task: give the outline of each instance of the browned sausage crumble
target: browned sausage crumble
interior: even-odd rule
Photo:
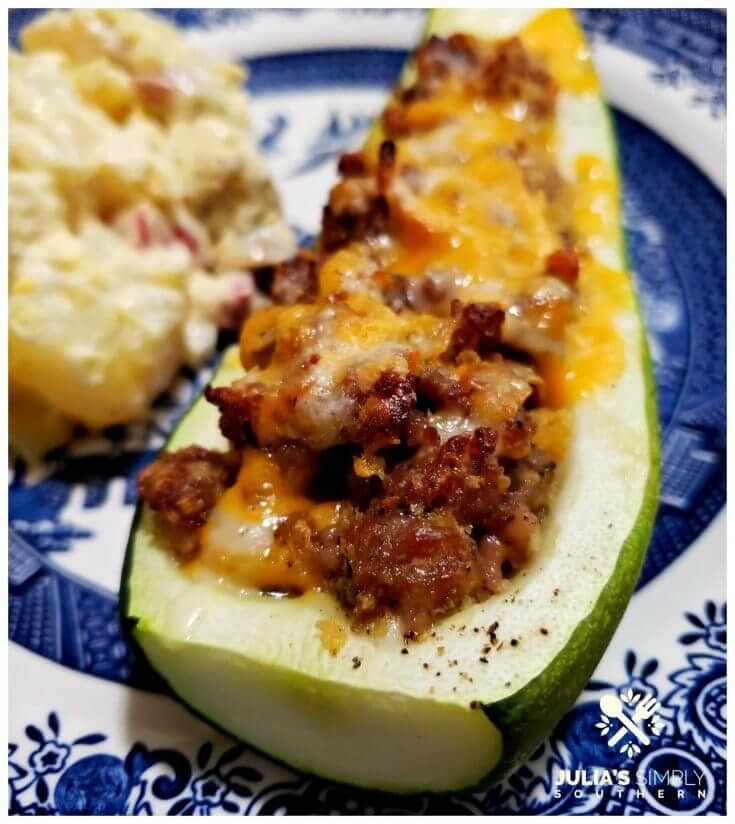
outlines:
[[[198,533],[229,486],[245,483],[249,495],[276,514],[267,562],[302,571],[304,584],[284,583],[291,592],[312,586],[331,592],[362,629],[389,613],[397,616],[409,637],[424,632],[438,619],[472,601],[503,591],[508,577],[520,570],[534,551],[553,488],[555,462],[537,441],[539,421],[544,421],[545,390],[538,363],[558,350],[573,309],[580,260],[570,240],[567,193],[539,138],[554,112],[556,89],[549,75],[516,38],[482,45],[469,36],[433,37],[415,52],[416,82],[396,95],[381,119],[386,138],[372,151],[345,153],[338,164],[341,175],[324,209],[318,247],[276,267],[269,286],[274,305],[250,318],[240,341],[246,375],[228,386],[208,387],[205,398],[219,409],[221,432],[234,448],[227,455],[194,447],[161,456],[139,476],[140,496],[181,533]],[[520,100],[529,138],[493,148],[496,157],[514,164],[527,197],[541,198],[557,244],[542,254],[532,287],[506,301],[463,299],[461,272],[434,266],[427,250],[451,248],[442,234],[411,212],[427,185],[426,172],[401,159],[401,141],[450,133],[453,119],[439,103],[457,96],[509,106]],[[517,218],[509,203],[487,201],[487,220],[512,233]],[[266,464],[249,476],[247,455],[257,453]]]
[[[196,446],[191,446],[171,453],[165,452],[141,472],[138,479],[139,494],[168,524],[181,529],[184,534],[196,537],[198,528],[202,527],[214,506],[225,490],[234,483],[240,463],[239,454],[234,451],[223,453]],[[190,555],[198,548],[195,540],[186,540],[182,554]]]

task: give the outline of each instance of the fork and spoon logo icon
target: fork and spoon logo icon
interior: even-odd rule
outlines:
[[[654,736],[659,734],[663,728],[663,722],[658,713],[661,707],[660,702],[652,695],[636,693],[629,689],[626,693],[603,695],[599,703],[601,713],[600,720],[596,725],[601,735],[606,736],[612,732],[607,741],[608,747],[615,748],[621,741],[625,741],[619,751],[631,756],[640,752],[640,745],[646,746],[650,745],[650,738],[643,726],[644,721],[651,719],[650,732]],[[630,716],[626,711],[626,705],[634,710]],[[614,721],[620,722],[617,728],[613,733]]]

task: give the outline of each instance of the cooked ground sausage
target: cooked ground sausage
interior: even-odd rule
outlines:
[[[475,543],[450,515],[438,512],[425,516],[418,516],[397,510],[385,513],[371,510],[365,513],[354,511],[344,518],[338,529],[341,548],[348,560],[349,574],[335,580],[330,587],[344,605],[354,616],[357,624],[368,624],[391,609],[401,618],[403,630],[407,633],[419,633],[425,630],[435,618],[459,607],[465,599],[485,587]]]
[[[470,40],[466,35],[456,34],[444,39],[433,35],[416,50],[416,72],[417,78],[413,85],[404,90],[400,96],[400,103],[407,104],[430,97],[441,81],[451,74],[465,74],[478,63],[479,58]]]
[[[531,112],[540,117],[549,116],[555,103],[556,89],[548,72],[532,60],[518,37],[513,37],[500,44],[482,68],[482,90],[490,97],[506,97],[524,100]]]
[[[548,462],[537,449],[526,448],[525,471],[511,478],[499,461],[497,432],[480,427],[472,433],[451,438],[443,444],[425,442],[414,456],[397,464],[373,487],[375,494],[365,500],[363,491],[343,506],[335,527],[319,533],[304,513],[290,517],[278,528],[278,541],[283,545],[293,541],[296,550],[310,567],[323,569],[324,584],[353,615],[357,626],[364,625],[391,611],[400,616],[405,633],[421,633],[437,618],[459,607],[465,600],[501,591],[508,571],[521,566],[531,551],[539,520],[531,507],[543,497],[539,490],[548,483]],[[355,489],[348,478],[341,482],[345,491]]]
[[[367,168],[364,156],[362,152],[346,152],[341,155],[338,162],[338,171],[340,175],[344,177],[353,176],[361,176],[366,174]]]
[[[372,179],[348,178],[336,186],[329,203],[324,209],[322,216],[322,230],[320,240],[322,250],[327,252],[336,250],[353,240],[377,237],[388,228],[389,208],[386,198],[382,195],[374,193],[374,183]]]
[[[318,286],[317,274],[318,270],[318,262],[313,253],[306,251],[301,251],[294,258],[276,265],[271,286],[271,295],[277,303],[291,305],[302,302],[309,302],[315,298]]]
[[[465,350],[471,350],[484,357],[497,350],[501,337],[501,332],[505,316],[503,309],[495,303],[471,303],[463,306],[458,300],[453,302],[452,309],[453,313],[457,319],[457,324],[451,338],[448,354],[453,357]]]
[[[525,138],[487,150],[499,154],[502,173],[509,160],[516,164],[515,187],[562,216],[555,229],[570,225],[563,212],[568,192],[547,150],[536,141],[555,105],[556,89],[550,77],[516,37],[485,45],[471,36],[457,35],[444,39],[433,37],[417,50],[415,83],[397,95],[382,117],[387,139],[376,149],[343,154],[339,162],[340,180],[329,193],[317,253],[302,253],[275,268],[268,288],[276,304],[317,304],[274,314],[279,320],[245,341],[243,363],[251,372],[229,386],[207,387],[206,398],[219,408],[221,433],[237,447],[259,447],[278,468],[289,501],[303,508],[278,518],[269,555],[308,571],[308,579],[334,595],[362,628],[384,615],[397,614],[409,636],[424,631],[437,618],[498,591],[532,553],[549,499],[555,465],[534,443],[537,417],[527,411],[545,397],[535,358],[562,344],[579,269],[578,256],[560,233],[555,237],[560,249],[530,266],[534,289],[497,297],[508,305],[474,299],[487,291],[464,291],[465,262],[448,254],[445,226],[411,209],[413,201],[442,191],[442,175],[422,166],[412,142],[420,133],[438,130],[437,141],[427,134],[429,148],[447,163],[454,162],[447,123],[459,88],[483,109],[488,100],[519,101],[532,124]],[[141,496],[171,524],[196,530],[205,521],[217,498],[236,475],[228,455],[186,450],[160,459],[140,476]],[[514,231],[519,220],[501,197],[486,210],[498,231]],[[350,245],[322,282],[339,284],[328,294],[319,294],[319,267],[329,254]],[[300,474],[307,478],[293,490],[287,477]],[[307,472],[282,472],[287,462]],[[392,338],[393,324],[410,333]],[[363,301],[348,302],[364,287]],[[409,158],[401,164],[396,142]]]
[[[204,524],[220,496],[234,482],[239,468],[240,458],[236,451],[220,452],[196,446],[191,446],[174,452],[164,452],[141,472],[138,479],[138,489],[141,498],[171,526],[184,530],[186,536],[197,536],[195,531]],[[182,554],[189,554],[192,548],[189,542],[184,542]]]
[[[256,440],[253,430],[253,422],[264,393],[265,389],[260,383],[248,383],[240,381],[228,386],[217,387],[207,386],[204,393],[207,400],[220,409],[220,429],[223,435],[236,446],[243,446]]]
[[[522,99],[527,105],[529,113],[538,118],[547,117],[554,111],[556,88],[548,72],[529,55],[519,38],[514,37],[499,41],[486,50],[466,35],[458,34],[445,39],[433,36],[416,51],[416,82],[401,93],[397,102],[386,109],[383,116],[384,131],[391,137],[399,137],[422,128],[421,124],[414,123],[409,108],[412,103],[429,98],[450,75],[461,77],[464,86],[490,98]]]
[[[368,392],[359,394],[355,407],[356,416],[343,433],[343,440],[374,448],[399,442],[407,434],[411,414],[417,404],[416,385],[416,378],[412,376],[402,376],[392,372],[385,372],[379,376]]]
[[[432,411],[443,409],[453,411],[459,411],[465,414],[469,414],[470,408],[470,391],[462,387],[459,381],[448,367],[437,366],[425,369],[419,378],[417,386],[419,404]]]

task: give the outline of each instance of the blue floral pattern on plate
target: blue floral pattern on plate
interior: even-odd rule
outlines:
[[[10,813],[21,814],[158,814],[183,815],[222,812],[235,814],[392,813],[428,814],[491,813],[572,814],[725,813],[725,606],[708,601],[700,615],[684,615],[691,628],[678,637],[683,665],[662,682],[654,677],[659,668],[657,659],[639,660],[632,649],[625,656],[626,681],[620,684],[591,681],[582,699],[529,761],[505,781],[488,791],[450,796],[421,796],[399,797],[357,790],[308,777],[271,784],[252,762],[253,752],[240,743],[216,753],[211,742],[206,741],[191,755],[172,749],[151,749],[137,742],[126,754],[110,753],[105,733],[94,731],[70,741],[63,736],[58,713],[51,711],[42,725],[28,724],[23,745],[9,744]],[[593,733],[599,713],[598,693],[637,691],[660,699],[663,730],[653,747],[624,760]],[[577,784],[557,783],[557,777],[583,769],[647,776],[649,784],[580,789]],[[673,770],[686,778],[655,785],[654,772],[661,776]]]
[[[68,742],[61,733],[60,712],[49,712],[43,724],[27,725],[28,746],[10,745],[11,812],[19,813],[207,813],[355,811],[597,813],[673,811],[680,800],[674,796],[575,797],[572,788],[556,798],[553,778],[561,770],[608,765],[610,753],[589,735],[598,708],[592,696],[601,690],[635,688],[654,692],[666,709],[665,730],[656,748],[636,755],[635,768],[699,769],[708,786],[707,812],[724,812],[725,704],[725,606],[707,602],[701,615],[687,614],[688,628],[677,640],[687,659],[661,683],[652,684],[658,661],[639,661],[632,649],[626,659],[627,684],[590,683],[588,692],[534,757],[506,782],[480,797],[399,799],[359,792],[307,777],[274,785],[247,761],[249,751],[237,745],[216,755],[206,741],[195,755],[136,744],[123,756],[105,750],[106,735],[97,731]],[[657,576],[695,540],[721,508],[725,499],[724,322],[724,198],[688,160],[640,122],[616,112],[625,198],[625,219],[631,265],[637,277],[652,348],[659,398],[664,464],[661,508],[640,586]],[[118,621],[116,595],[60,566],[55,559],[92,534],[90,528],[66,517],[71,498],[81,489],[85,511],[109,505],[113,484],[123,483],[122,504],[134,503],[134,479],[208,377],[207,371],[183,377],[178,388],[162,398],[147,424],[112,430],[73,448],[45,466],[43,479],[30,474],[20,462],[14,467],[10,489],[9,634],[13,641],[60,664],[103,678],[153,690],[164,688],[128,645]],[[630,50],[649,60],[651,81],[664,87],[685,88],[691,107],[705,109],[713,120],[723,118],[725,101],[725,18],[717,12],[690,10],[581,10],[579,12],[589,36]],[[290,89],[347,86],[384,88],[394,80],[406,53],[398,49],[361,48],[259,56],[249,62],[251,92],[257,96]],[[375,112],[331,109],[287,177],[305,176],[328,166],[342,150],[355,143]],[[186,10],[168,12],[179,25],[207,27],[249,20],[258,13],[241,10]],[[275,159],[295,124],[285,110],[272,115],[261,136],[261,149]],[[35,12],[26,10],[10,15],[10,40]],[[310,229],[296,227],[302,243],[310,242]],[[271,11],[267,14],[305,15],[305,10]],[[697,802],[681,811],[700,812]]]

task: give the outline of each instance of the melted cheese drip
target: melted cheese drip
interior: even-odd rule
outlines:
[[[577,158],[575,165],[575,174],[573,224],[575,229],[592,250],[615,242],[619,235],[620,229],[618,213],[619,187],[615,171],[599,157],[592,155],[582,155]]]
[[[579,277],[579,319],[567,327],[564,356],[560,358],[553,356],[542,357],[541,372],[544,379],[544,402],[553,408],[567,407],[588,396],[598,387],[612,384],[622,373],[624,366],[624,344],[615,326],[614,318],[617,311],[631,308],[633,302],[628,275],[606,267],[587,254],[582,258]]]
[[[247,448],[236,484],[224,493],[202,530],[199,562],[229,581],[267,591],[282,591],[301,592],[317,585],[321,576],[307,564],[297,563],[274,541],[274,533],[278,525],[289,515],[295,512],[308,510],[312,521],[323,528],[331,524],[336,516],[338,505],[327,503],[317,506],[304,494],[310,478],[310,466],[301,464],[285,473],[265,451]]]
[[[533,18],[520,33],[520,38],[530,53],[538,55],[544,59],[547,69],[560,89],[576,94],[599,92],[599,82],[591,60],[589,49],[583,38],[581,30],[567,9],[552,9]]]

